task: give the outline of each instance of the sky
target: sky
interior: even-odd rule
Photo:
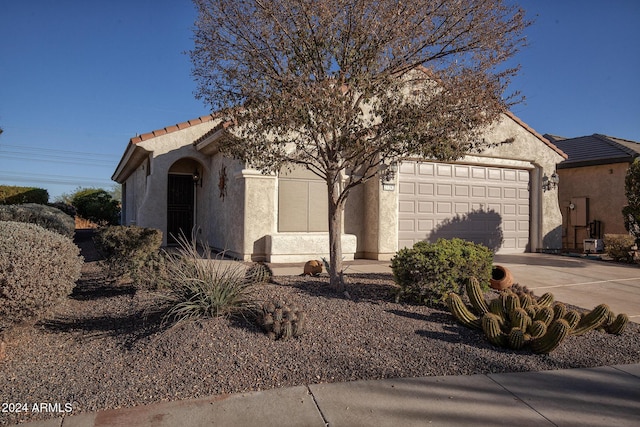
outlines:
[[[187,52],[193,47],[194,5],[188,0],[1,0],[0,5],[0,126],[4,131],[0,136],[0,184],[46,188],[52,201],[81,187],[113,189],[116,184],[110,179],[130,139],[135,136],[209,114],[210,109],[194,96],[196,85],[191,75],[191,64]],[[599,133],[640,142],[640,0],[509,0],[523,7],[534,22],[526,31],[528,45],[512,61],[521,65],[521,70],[510,86],[509,91],[520,91],[526,101],[512,107],[512,112],[539,133],[575,137]]]

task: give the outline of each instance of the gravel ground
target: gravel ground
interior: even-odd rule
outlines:
[[[426,307],[393,303],[393,278],[388,274],[348,275],[348,287],[351,299],[339,297],[327,288],[328,278],[278,277],[276,283],[260,286],[256,296],[263,300],[278,299],[295,303],[305,311],[308,319],[307,332],[297,339],[272,341],[249,319],[215,319],[163,328],[158,316],[150,312],[151,294],[123,285],[118,286],[104,280],[99,265],[93,261],[85,264],[83,276],[71,297],[50,316],[35,326],[14,331],[8,338],[7,357],[0,364],[0,403],[27,403],[28,412],[0,413],[0,425],[60,416],[59,412],[33,412],[33,404],[48,403],[60,405],[49,409],[72,409],[72,414],[158,402],[305,384],[371,379],[529,371],[640,363],[640,325],[632,323],[621,337],[593,331],[581,337],[570,337],[548,356],[492,347],[481,334],[458,325],[448,312]]]

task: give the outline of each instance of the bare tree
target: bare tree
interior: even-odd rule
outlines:
[[[195,0],[199,13],[194,31],[195,47],[190,53],[198,86],[196,94],[214,109],[227,113],[236,138],[229,139],[222,149],[264,171],[275,171],[288,164],[303,165],[327,182],[330,255],[330,284],[339,290],[343,289],[341,235],[343,210],[351,189],[379,174],[381,167],[409,155],[446,160],[455,159],[484,145],[479,135],[482,129],[492,123],[516,100],[517,94],[503,97],[506,86],[518,70],[503,65],[524,44],[523,31],[528,24],[523,11],[497,0]]]

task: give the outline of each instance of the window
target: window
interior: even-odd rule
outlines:
[[[288,172],[281,172],[279,179],[278,222],[278,232],[328,232],[328,207],[326,183],[311,172],[303,168],[298,168]]]

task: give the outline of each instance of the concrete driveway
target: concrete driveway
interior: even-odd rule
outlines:
[[[526,286],[532,290],[539,296],[546,292],[551,292],[557,300],[587,309],[591,309],[597,305],[603,303],[607,304],[615,314],[623,312],[629,315],[631,321],[640,323],[640,266],[616,264],[608,262],[563,256],[529,253],[524,254],[498,255],[494,256],[494,264],[505,266],[511,271],[515,282]]]

